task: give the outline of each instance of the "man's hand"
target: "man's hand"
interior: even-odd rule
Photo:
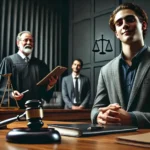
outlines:
[[[132,123],[131,117],[128,112],[121,108],[121,109],[118,110],[120,121],[121,119],[120,123],[123,125],[131,125]]]
[[[123,109],[117,104],[110,104],[109,106],[101,108],[98,110],[100,111],[97,117],[97,120],[98,124],[104,124],[102,125],[111,124],[115,124],[130,125],[131,123],[131,119],[129,113]]]
[[[52,75],[49,80],[49,83],[47,87],[47,91],[51,89],[57,82],[58,78],[58,76],[54,78]]]
[[[117,111],[119,108],[112,106],[113,107],[108,106],[106,107],[100,108],[99,111],[100,111],[97,117],[97,120],[98,124],[106,125],[107,124],[112,124],[112,123],[116,124],[120,123],[119,113]]]
[[[79,106],[76,106],[72,105],[72,110],[78,110],[79,108]]]
[[[82,106],[76,106],[72,105],[72,110],[80,110],[85,108]]]
[[[21,94],[19,91],[15,90],[12,92],[12,95],[15,100],[21,100],[23,98],[24,94]]]

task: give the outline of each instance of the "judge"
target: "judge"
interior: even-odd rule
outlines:
[[[53,78],[48,81],[50,82],[45,85],[41,86],[37,86],[36,83],[38,82],[49,73],[49,67],[42,61],[32,55],[34,44],[34,42],[32,34],[28,31],[23,31],[18,34],[17,39],[18,52],[15,54],[5,57],[2,61],[0,65],[0,74],[6,74],[11,73],[11,81],[13,88],[14,89],[10,89],[10,104],[11,106],[16,105],[15,99],[17,101],[20,108],[24,108],[25,106],[24,105],[27,100],[37,99],[40,100],[45,99],[43,100],[49,101],[52,96],[53,92],[53,88],[52,90],[53,85],[57,82],[57,79]],[[7,78],[2,76],[0,76],[0,99],[1,101],[4,93],[4,89],[6,88]],[[8,101],[8,100],[7,96],[5,96],[3,101],[3,105],[7,105]],[[26,89],[30,90],[26,93],[22,94],[22,92],[28,90]]]

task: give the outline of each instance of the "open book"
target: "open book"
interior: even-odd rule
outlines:
[[[55,68],[48,74],[40,81],[35,85],[42,85],[47,84],[49,79],[52,75],[54,77],[58,76],[58,79],[60,77],[65,70],[67,70],[67,68],[62,66],[58,66]]]
[[[150,149],[150,131],[149,133],[137,134],[133,135],[123,136],[117,137],[117,143],[130,145],[134,146],[143,147],[149,147]]]
[[[90,124],[48,124],[48,128],[53,128],[58,131],[61,135],[68,136],[72,136],[77,137],[86,136],[97,135],[106,134],[122,132],[136,131],[138,128],[134,126],[118,126],[120,125],[114,126],[110,125],[106,126],[102,126]]]

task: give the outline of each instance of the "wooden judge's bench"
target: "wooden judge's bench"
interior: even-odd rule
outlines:
[[[82,121],[89,122],[90,120],[90,115],[91,109],[77,110],[73,110],[57,109],[44,109],[44,118],[43,118],[44,120],[55,121]],[[0,120],[4,120],[9,118],[14,117],[18,115],[20,115],[26,110],[22,109],[17,110],[11,109],[0,109]]]

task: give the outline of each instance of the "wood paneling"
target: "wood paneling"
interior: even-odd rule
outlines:
[[[94,55],[94,62],[99,62],[99,63],[103,61],[107,61],[113,59],[115,56],[115,36],[113,32],[111,30],[108,23],[109,21],[109,19],[110,13],[103,15],[101,15],[95,18],[95,23],[94,21],[95,29],[94,27],[95,31],[94,29],[95,40],[100,40],[97,43],[100,50],[99,52],[95,52]],[[102,55],[101,52],[104,52]],[[110,51],[107,51],[108,50]]]
[[[91,77],[91,69],[89,68],[83,68],[81,71],[82,74],[86,76],[90,79]]]
[[[83,60],[84,64],[89,64],[90,62],[90,55],[91,51],[90,46],[91,37],[90,30],[90,20],[84,20],[80,22],[79,22],[75,24],[74,23],[73,30],[73,46],[72,44],[73,52],[73,59],[76,58],[81,58]]]
[[[73,16],[74,22],[85,19],[85,18],[89,18],[91,13],[91,0],[75,0],[73,4]]]
[[[107,11],[109,9],[111,9],[116,6],[116,0],[106,0],[103,2],[99,0],[95,0],[95,6],[94,4],[95,9],[95,13],[100,12],[102,12],[106,10]]]
[[[44,120],[57,121],[90,121],[90,114],[91,110],[90,109],[78,110],[73,110],[57,109],[45,109],[43,110],[44,112]],[[17,117],[15,116],[19,115],[23,114],[25,110],[6,110],[0,109],[0,120],[3,120],[8,119],[13,117]]]

